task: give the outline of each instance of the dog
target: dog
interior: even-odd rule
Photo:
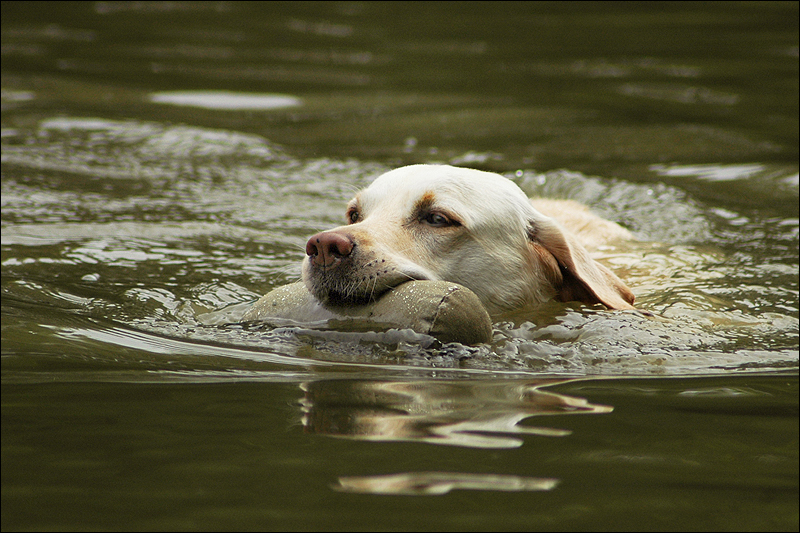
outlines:
[[[512,181],[498,174],[453,166],[420,164],[402,167],[383,174],[350,201],[346,210],[346,225],[318,233],[307,241],[301,276],[310,293],[322,302],[340,305],[367,303],[408,280],[443,280],[461,284],[474,292],[491,315],[540,304],[552,299],[603,305],[612,310],[634,309],[634,294],[614,273],[591,258],[587,249],[611,240],[633,238],[624,228],[591,214],[585,206],[568,200],[532,200]]]

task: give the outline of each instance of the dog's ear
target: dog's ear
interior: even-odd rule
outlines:
[[[551,219],[539,219],[530,222],[528,230],[529,246],[543,262],[548,277],[557,291],[557,298],[561,301],[579,301],[589,304],[601,303],[610,309],[634,309],[634,294],[618,277],[605,267],[592,259],[584,247],[570,234]],[[555,271],[554,261],[557,265],[558,271]]]

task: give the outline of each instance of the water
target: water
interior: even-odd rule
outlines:
[[[422,5],[342,3],[304,4],[101,3],[42,7],[3,4],[2,145],[3,529],[798,529],[798,16],[796,4],[652,5],[582,4]],[[296,280],[308,235],[341,223],[346,200],[377,175],[396,166],[420,162],[450,163],[501,172],[532,195],[575,199],[632,230],[637,245],[601,250],[600,259],[622,276],[654,319],[557,302],[496,321],[493,343],[476,347],[431,345],[409,332],[358,333],[218,324],[202,320],[209,312],[240,316],[247,304],[272,288]]]

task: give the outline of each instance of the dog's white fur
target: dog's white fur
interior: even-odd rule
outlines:
[[[494,314],[555,299],[600,303],[611,309],[633,309],[634,294],[618,277],[590,257],[585,245],[608,239],[631,237],[623,228],[593,215],[576,201],[530,200],[511,180],[494,173],[442,165],[411,165],[385,173],[352,199],[347,208],[348,224],[313,236],[308,242],[302,269],[304,282],[312,294],[323,302],[363,303],[408,280],[444,280],[459,283],[474,291],[490,313]],[[562,219],[576,231],[572,233],[553,217]]]

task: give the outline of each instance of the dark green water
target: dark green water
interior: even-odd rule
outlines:
[[[798,3],[422,3],[62,3],[3,3],[2,18],[2,530],[288,529],[293,530],[798,530]],[[561,303],[495,323],[494,342],[479,347],[435,346],[402,332],[366,334],[208,325],[205,312],[235,313],[272,287],[296,280],[308,235],[341,223],[345,201],[379,174],[395,166],[421,162],[449,163],[501,172],[530,194],[575,199],[632,230],[640,242],[631,248],[603,250],[600,258],[624,278],[656,320]]]

